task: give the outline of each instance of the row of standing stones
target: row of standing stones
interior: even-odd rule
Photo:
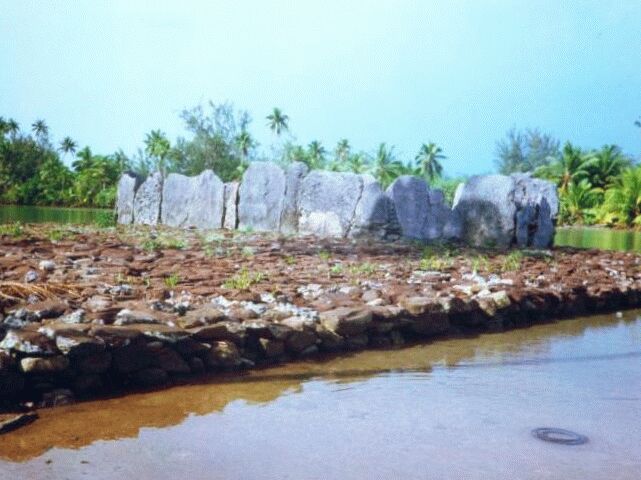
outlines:
[[[172,173],[164,177],[156,171],[144,180],[130,173],[124,174],[119,181],[116,206],[118,222],[122,224],[165,225],[173,227],[209,229],[238,229],[333,237],[396,239],[402,237],[426,241],[460,241],[472,246],[479,246],[548,248],[552,243],[559,204],[556,188],[552,183],[534,178],[527,174],[475,176],[458,186],[452,208],[446,204],[442,191],[429,188],[424,180],[411,176],[400,176],[385,191],[371,175],[343,172],[309,171],[306,165],[295,161],[286,170],[271,162],[252,162],[240,182],[224,183],[209,169],[193,177]]]

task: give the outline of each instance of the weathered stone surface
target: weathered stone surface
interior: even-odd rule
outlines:
[[[222,227],[223,223],[224,199],[224,186],[221,180],[210,170],[205,170],[199,175],[191,177],[173,173],[168,175],[163,184],[161,212],[161,222],[166,225],[174,227],[193,227],[207,229],[217,229]]]
[[[90,330],[90,334],[102,339],[109,347],[120,347],[128,345],[135,340],[142,337],[142,333],[137,329],[114,326],[104,326],[100,325],[94,327]]]
[[[512,244],[515,233],[515,217],[517,210],[515,199],[516,181],[511,177],[500,175],[489,175],[485,176],[475,176],[462,186],[455,197],[454,209],[460,217],[462,222],[462,237],[466,243],[476,246],[491,246],[508,247]]]
[[[0,344],[0,348],[6,350],[10,350],[27,354],[44,355],[52,355],[58,352],[55,343],[49,338],[39,332],[27,330],[9,330]]]
[[[412,319],[410,326],[412,331],[420,335],[427,336],[441,334],[447,332],[450,326],[448,315],[443,312],[435,312],[431,313],[427,313]]]
[[[147,311],[126,309],[122,309],[116,316],[114,323],[117,326],[124,326],[134,324],[160,324],[164,322],[156,318],[156,313]]]
[[[307,175],[309,168],[301,162],[294,162],[287,167],[285,182],[285,192],[280,222],[280,231],[286,234],[292,234],[298,232],[298,215],[300,191],[303,178]]]
[[[201,326],[211,325],[225,320],[226,316],[224,312],[217,308],[209,306],[205,306],[194,310],[188,311],[185,316],[178,319],[179,324],[184,328],[193,328]]]
[[[129,224],[133,223],[134,207],[134,201],[136,190],[140,184],[140,179],[132,173],[124,173],[119,180],[117,188],[116,208],[117,220],[119,224]]]
[[[160,217],[161,200],[163,179],[160,172],[155,172],[148,177],[140,186],[136,192],[134,199],[134,223],[139,224],[154,225],[158,224]]]
[[[332,172],[315,170],[309,173],[302,181],[299,199],[299,233],[312,234],[323,237],[344,237],[349,233],[354,219],[357,206],[363,190],[363,180],[361,176],[352,173]]]
[[[232,230],[237,228],[238,224],[238,208],[239,182],[229,182],[224,184],[224,215],[223,228]]]
[[[97,391],[103,388],[103,383],[100,375],[94,374],[80,374],[74,379],[73,384],[73,389],[75,393],[82,394]]]
[[[210,351],[207,357],[207,366],[214,368],[232,368],[240,366],[242,362],[239,350],[233,342],[225,341],[219,341],[213,343]]]
[[[341,307],[336,309],[320,313],[320,321],[323,326],[341,336],[353,336],[361,334],[365,332],[372,322],[372,312],[366,309],[358,308]]]
[[[60,372],[69,367],[69,359],[61,354],[56,356],[44,357],[25,357],[20,360],[20,367],[22,372],[31,374],[54,373]]]
[[[152,353],[152,360],[151,362],[153,366],[158,367],[171,374],[185,374],[190,373],[190,368],[186,362],[177,352],[172,349],[167,347],[164,347]]]
[[[245,172],[239,188],[238,217],[238,229],[252,229],[258,231],[278,231],[285,197],[285,173],[280,167],[271,162],[253,162]]]
[[[383,190],[378,182],[370,175],[362,175],[363,187],[361,195],[356,208],[349,235],[354,238],[365,237],[372,237],[380,239],[399,237],[403,232],[397,218],[395,206],[392,200]]]
[[[267,358],[272,358],[277,357],[283,355],[285,347],[284,342],[280,340],[276,340],[265,338],[259,338],[259,345],[262,352]]]
[[[295,330],[291,332],[287,339],[285,344],[288,351],[298,354],[304,351],[309,347],[316,344],[317,340],[317,337],[314,331],[309,329],[302,330]]]
[[[544,180],[533,178],[528,174],[515,174],[511,176],[516,180],[515,200],[517,207],[515,232],[517,247],[549,248],[552,244],[555,230],[555,222],[559,207],[559,200],[556,186],[552,183]]]
[[[145,345],[139,344],[134,344],[115,349],[113,352],[113,356],[112,365],[117,372],[125,374],[135,372],[151,366],[153,361],[151,352],[147,349]]]
[[[132,324],[127,327],[138,331],[148,337],[154,338],[169,343],[175,343],[190,337],[190,333],[180,328],[168,325],[160,324]]]
[[[204,341],[213,340],[228,340],[233,342],[238,345],[243,345],[246,335],[245,327],[241,323],[229,321],[223,321],[212,325],[190,329],[189,331],[195,339]]]
[[[455,238],[459,233],[450,209],[444,202],[444,197],[441,191],[435,190],[430,190],[426,182],[418,177],[410,176],[400,176],[389,186],[386,193],[392,199],[402,231],[404,237],[425,240],[435,240],[443,238],[446,234],[448,238]]]
[[[99,353],[105,349],[105,343],[101,338],[79,334],[60,334],[56,336],[56,344],[59,350],[64,354],[72,356],[81,356]]]
[[[29,412],[27,413],[18,413],[0,414],[0,433],[6,433],[33,422],[38,418],[38,414],[35,412]]]
[[[138,385],[145,386],[152,386],[161,385],[165,383],[169,380],[167,372],[160,368],[156,367],[152,367],[148,368],[145,368],[138,371],[134,374],[133,379]]]

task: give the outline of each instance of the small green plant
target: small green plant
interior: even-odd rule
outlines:
[[[520,251],[513,251],[504,257],[501,264],[501,271],[506,272],[517,271],[521,266],[523,255]]]
[[[172,273],[172,274],[164,278],[164,283],[166,287],[170,288],[174,288],[180,283],[181,279],[179,275],[175,273]]]
[[[143,283],[147,289],[148,288],[151,286],[151,278],[149,276],[145,276],[144,278],[143,276]]]
[[[115,213],[111,211],[107,212],[102,211],[97,213],[95,217],[93,222],[96,227],[101,228],[107,228],[115,226],[116,222],[116,218]]]
[[[291,255],[288,255],[284,257],[284,262],[288,265],[295,265],[297,262],[295,257]]]
[[[334,265],[329,269],[330,275],[341,275],[343,271],[343,267],[342,264],[338,263]]]
[[[54,241],[60,241],[70,237],[70,232],[64,230],[59,228],[55,228],[53,229],[48,231],[47,236],[49,240]]]
[[[237,290],[246,290],[253,285],[259,283],[265,279],[265,275],[261,272],[249,272],[246,268],[242,268],[240,272],[228,279],[223,283],[223,287],[228,289]]]
[[[367,276],[371,275],[377,271],[377,266],[368,262],[364,262],[364,263],[352,265],[349,267],[349,271],[352,275],[356,275]]]
[[[477,255],[476,257],[472,258],[471,263],[471,267],[473,272],[477,272],[485,270],[486,271],[488,270],[490,265],[489,261],[487,257],[483,255]]]
[[[419,268],[420,270],[429,271],[442,271],[451,268],[453,261],[450,257],[439,257],[435,256],[433,257],[424,258],[420,261]]]
[[[23,226],[22,226],[21,222],[15,222],[13,223],[0,225],[0,236],[6,236],[17,237],[21,236],[24,232]]]
[[[241,251],[241,255],[244,257],[250,258],[254,256],[255,252],[253,248],[248,246],[244,246]]]
[[[187,247],[187,242],[183,239],[178,238],[174,237],[163,237],[159,239],[160,247],[168,249],[175,249],[179,250],[183,249]]]
[[[141,248],[146,251],[148,252],[152,252],[157,250],[160,248],[160,244],[157,240],[153,239],[147,239],[141,244]]]
[[[323,250],[318,253],[319,258],[323,261],[326,262],[331,258],[331,253],[327,251]]]

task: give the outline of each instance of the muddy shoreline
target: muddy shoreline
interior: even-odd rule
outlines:
[[[238,371],[355,350],[393,348],[425,339],[508,329],[563,318],[641,307],[641,256],[629,253],[559,248],[548,251],[505,252],[398,242],[352,241],[233,232],[203,232],[121,227],[107,230],[41,225],[5,233],[0,240],[0,401],[4,411],[61,405],[82,399],[194,381],[207,372],[229,374]]]

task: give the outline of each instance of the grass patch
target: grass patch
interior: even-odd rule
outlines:
[[[0,224],[0,236],[18,237],[22,236],[24,232],[24,228],[21,222],[15,222],[8,224]]]
[[[172,273],[172,274],[164,278],[164,283],[166,287],[170,288],[174,288],[180,283],[181,279],[179,275],[174,273]]]
[[[327,251],[323,250],[318,253],[319,258],[323,261],[327,262],[331,257],[331,253]]]
[[[291,266],[296,264],[297,262],[296,258],[295,257],[291,255],[288,255],[283,258],[286,264]]]
[[[487,271],[490,267],[490,263],[488,259],[485,255],[478,255],[471,259],[471,267],[472,271],[477,273],[480,271]]]
[[[519,270],[521,266],[523,255],[521,251],[513,251],[504,257],[501,264],[501,272],[510,272]]]
[[[115,212],[99,212],[97,213],[93,222],[94,225],[99,228],[105,228],[114,227],[116,224],[116,217]]]
[[[225,281],[222,286],[225,288],[233,290],[245,290],[249,289],[253,285],[259,283],[265,279],[265,275],[261,272],[250,272],[244,267],[241,271]]]
[[[425,271],[442,271],[451,268],[453,264],[453,251],[448,248],[440,248],[433,246],[428,246],[423,249],[422,258],[419,264],[419,269]]]

